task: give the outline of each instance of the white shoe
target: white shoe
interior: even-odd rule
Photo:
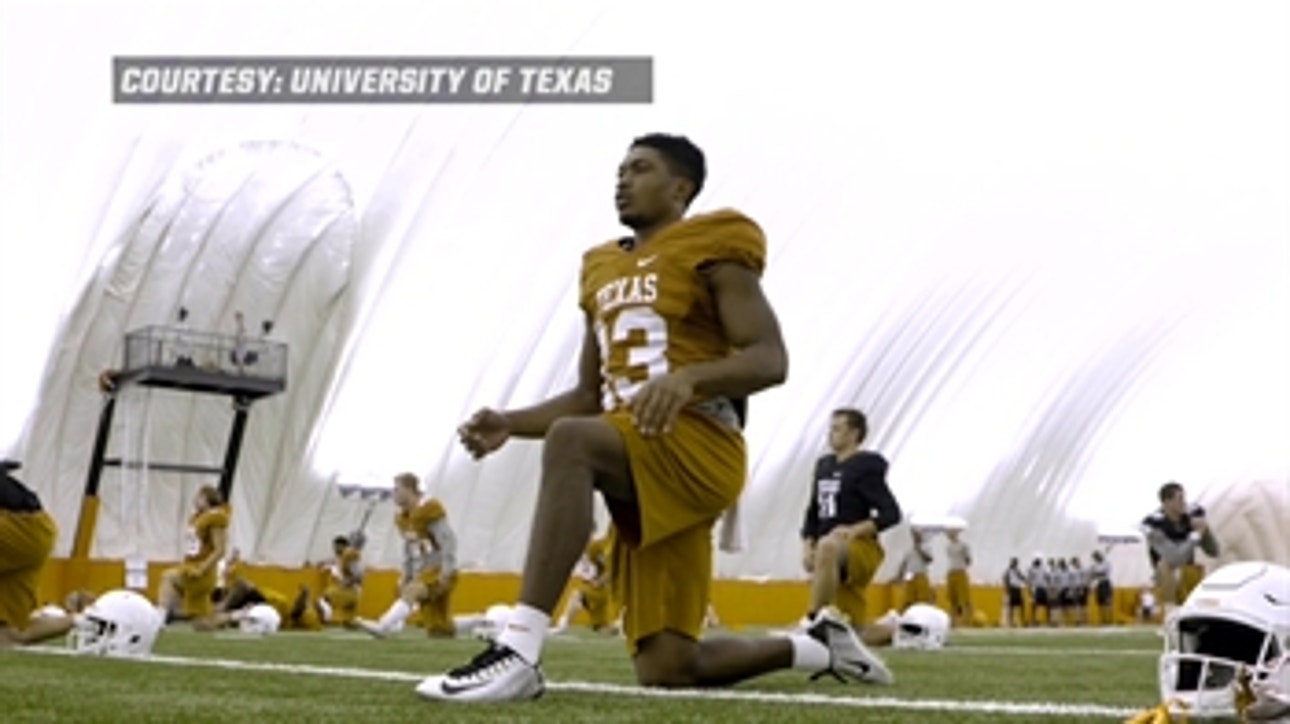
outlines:
[[[383,639],[388,637],[389,633],[379,622],[357,617],[354,624],[360,629],[372,636],[379,639]]]
[[[894,683],[894,675],[881,659],[864,646],[850,626],[831,608],[825,608],[818,612],[807,634],[823,643],[830,650],[830,668],[811,676],[812,680],[825,675],[831,675],[844,681],[848,679],[874,684],[889,685]]]
[[[875,621],[875,625],[880,625],[893,628],[899,624],[900,618],[900,614],[894,609],[892,609]]]
[[[445,674],[426,678],[416,688],[417,694],[426,699],[446,701],[477,702],[521,701],[539,698],[544,692],[544,680],[539,666],[530,664],[508,647],[494,643],[465,665]]]

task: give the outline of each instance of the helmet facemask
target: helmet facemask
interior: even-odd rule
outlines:
[[[69,641],[72,649],[78,653],[102,656],[135,656],[147,654],[146,647],[141,646],[144,636],[121,623],[103,618],[91,613],[76,617]]]
[[[1160,685],[1165,698],[1182,702],[1191,714],[1203,716],[1233,716],[1236,712],[1236,694],[1242,672],[1247,672],[1254,684],[1262,683],[1281,668],[1273,666],[1286,653],[1273,631],[1234,612],[1191,613],[1175,618],[1167,628],[1165,653],[1160,660]]]

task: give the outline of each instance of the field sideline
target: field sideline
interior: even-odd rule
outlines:
[[[548,694],[538,703],[452,707],[421,702],[411,689],[426,673],[459,664],[479,649],[477,642],[428,640],[412,631],[384,642],[341,631],[315,634],[287,633],[261,640],[233,634],[202,635],[174,626],[163,634],[152,660],[139,662],[68,657],[66,648],[48,647],[0,655],[0,694],[6,722],[65,721],[221,721],[253,717],[259,721],[470,721],[837,721],[839,716],[858,716],[866,722],[1120,721],[1157,702],[1155,675],[1160,638],[1150,629],[1030,631],[958,631],[951,647],[941,652],[884,652],[898,679],[896,686],[883,688],[808,681],[791,671],[719,691],[664,691],[635,688],[621,640],[585,634],[559,636],[548,643],[545,668],[549,681]]]

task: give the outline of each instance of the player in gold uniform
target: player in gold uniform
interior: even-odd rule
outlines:
[[[65,633],[71,626],[64,621],[32,620],[31,615],[37,607],[40,576],[56,542],[57,528],[51,516],[44,510],[39,497],[10,473],[20,467],[16,461],[0,460],[0,646],[35,643]]]
[[[478,459],[500,448],[509,437],[544,438],[543,471],[519,600],[497,640],[465,666],[425,679],[416,689],[423,698],[480,701],[531,699],[545,690],[538,663],[551,615],[592,530],[594,494],[602,493],[612,516],[610,565],[613,597],[625,607],[624,630],[639,682],[655,686],[719,686],[787,667],[872,679],[890,675],[842,623],[824,620],[809,633],[758,639],[698,639],[707,607],[712,570],[712,529],[716,519],[736,501],[746,480],[747,458],[737,401],[786,380],[787,356],[778,323],[759,281],[766,262],[766,239],[755,221],[731,209],[684,218],[707,173],[702,152],[686,138],[656,134],[635,139],[619,168],[616,200],[620,220],[634,235],[591,248],[582,259],[580,305],[586,318],[578,386],[536,407],[515,411],[480,410],[459,429],[463,443]]]
[[[609,540],[607,536],[593,537],[574,571],[574,590],[564,612],[551,632],[556,633],[564,631],[578,611],[586,611],[593,632],[616,633],[615,621],[618,613],[617,607],[612,604],[608,559],[608,548]]]
[[[209,631],[236,625],[244,613],[257,604],[266,604],[274,608],[281,620],[279,630],[319,631],[331,616],[331,609],[326,602],[313,596],[308,586],[302,584],[298,587],[296,595],[292,596],[256,584],[246,576],[240,558],[231,558],[224,566],[225,587],[210,613],[193,621],[193,629],[201,631]]]
[[[186,533],[183,563],[164,572],[158,594],[158,609],[168,620],[175,616],[177,605],[181,602],[182,617],[195,619],[207,616],[213,611],[212,595],[218,582],[217,564],[225,555],[230,512],[217,488],[213,486],[204,486],[198,490],[194,501],[195,511],[190,519]]]
[[[948,542],[945,549],[948,561],[947,584],[947,596],[951,614],[957,626],[967,627],[975,624],[971,599],[969,570],[972,563],[972,557],[970,545],[961,539],[961,530],[951,528],[946,531]]]
[[[332,612],[330,623],[341,626],[348,627],[355,625],[363,575],[360,548],[351,544],[351,538],[346,536],[338,536],[333,539],[333,551],[336,559],[324,565],[326,580],[323,592],[323,599],[329,606]]]
[[[400,596],[378,620],[356,619],[357,625],[374,636],[383,637],[398,631],[414,610],[420,608],[422,625],[430,636],[454,637],[457,629],[450,613],[451,596],[456,584],[456,537],[448,522],[445,509],[440,501],[432,497],[422,498],[417,477],[409,472],[396,476],[393,496],[397,509],[395,523],[404,539],[405,550],[403,574],[400,585]]]

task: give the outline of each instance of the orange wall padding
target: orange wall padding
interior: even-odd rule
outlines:
[[[781,626],[794,623],[801,618],[808,604],[809,589],[806,581],[774,581],[762,582],[720,579],[713,582],[713,602],[723,625],[732,628],[751,626]],[[83,572],[67,559],[50,560],[42,576],[40,595],[42,603],[61,603],[75,587],[76,579],[85,581],[84,587],[95,594],[123,587],[125,570],[123,561],[92,560],[85,563]],[[458,613],[481,612],[496,603],[513,603],[519,592],[520,580],[516,573],[462,573],[453,597],[452,610]],[[245,575],[260,587],[291,593],[303,584],[320,593],[324,574],[318,569],[246,565]],[[359,608],[360,616],[378,617],[395,598],[398,579],[397,571],[368,569]],[[988,625],[999,625],[1004,591],[999,586],[974,586],[972,590],[973,606],[984,614]],[[874,617],[894,608],[902,607],[902,587],[877,583],[869,589],[868,609]],[[1136,589],[1116,590],[1115,615],[1119,623],[1131,622],[1137,593]],[[175,563],[155,562],[149,564],[147,596],[154,599],[162,573]],[[944,587],[939,586],[935,589],[939,601],[945,601]]]

